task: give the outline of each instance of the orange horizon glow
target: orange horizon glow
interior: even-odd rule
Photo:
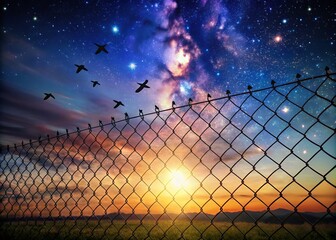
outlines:
[[[326,184],[314,190],[310,196],[297,186],[289,186],[282,191],[282,197],[274,188],[281,189],[287,185],[286,181],[275,181],[272,185],[265,184],[265,180],[254,177],[247,180],[241,186],[241,180],[230,177],[223,179],[217,179],[208,172],[198,169],[193,166],[194,172],[190,172],[189,167],[181,163],[177,168],[179,159],[175,158],[168,161],[166,166],[155,158],[150,162],[155,163],[151,169],[142,168],[143,174],[139,173],[140,168],[122,172],[116,169],[110,169],[108,175],[102,169],[73,174],[68,180],[63,179],[67,186],[63,188],[63,193],[52,194],[52,185],[56,190],[58,181],[58,189],[61,181],[55,177],[54,184],[50,182],[48,187],[30,188],[31,199],[43,199],[43,201],[28,201],[30,204],[25,204],[23,199],[11,199],[3,200],[4,205],[10,202],[12,207],[10,213],[18,212],[22,216],[53,216],[102,215],[110,213],[126,213],[145,214],[149,212],[153,214],[171,213],[172,214],[202,212],[210,214],[215,214],[220,212],[263,211],[267,210],[267,205],[272,210],[282,208],[294,211],[292,204],[297,207],[298,212],[323,212],[327,209],[311,197],[315,197],[334,213],[336,208],[333,204],[335,197],[335,190]],[[228,170],[214,168],[212,172],[217,177],[220,170],[227,175]],[[52,179],[46,175],[39,175],[45,180]],[[28,177],[24,184],[32,184]],[[257,191],[256,196],[250,189]]]

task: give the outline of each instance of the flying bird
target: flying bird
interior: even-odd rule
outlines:
[[[103,51],[103,52],[108,53],[108,52],[105,47],[106,47],[107,44],[101,45],[100,45],[96,43],[94,44],[98,47],[95,53],[96,54],[98,54]]]
[[[144,89],[145,88],[151,88],[147,85],[148,81],[149,80],[146,80],[142,83],[137,83],[141,86],[137,89],[136,90],[135,92],[138,93]]]
[[[77,68],[76,73],[78,73],[82,70],[88,71],[87,67],[86,69],[84,65],[79,65],[75,64],[75,65]]]
[[[113,100],[113,101],[117,104],[113,107],[116,108],[120,106],[124,106],[124,105],[121,101]]]
[[[44,93],[45,95],[44,100],[46,100],[50,98],[51,96],[54,100],[55,98],[52,93]]]
[[[93,87],[97,86],[95,85],[99,85],[101,84],[97,81],[90,81],[93,83]]]

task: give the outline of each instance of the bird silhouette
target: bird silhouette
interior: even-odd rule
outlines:
[[[120,106],[124,106],[124,105],[121,101],[113,100],[113,101],[117,104],[113,107],[116,108]]]
[[[141,86],[138,88],[137,88],[135,92],[138,93],[144,89],[145,88],[151,88],[147,85],[148,81],[147,79],[142,83],[137,83]]]
[[[175,101],[172,101],[172,107],[173,109],[176,105]]]
[[[78,73],[82,70],[88,71],[87,67],[86,69],[84,65],[79,65],[75,64],[75,65],[77,68],[76,73]]]
[[[296,76],[297,79],[301,78],[301,74],[297,73]]]
[[[95,85],[99,85],[101,84],[97,81],[90,81],[93,83],[93,87],[97,86]]]
[[[188,104],[191,105],[193,100],[190,98],[188,100]]]
[[[276,80],[271,80],[271,85],[274,86],[276,82],[274,81]]]
[[[251,91],[252,87],[251,85],[248,85],[247,89],[250,91]]]
[[[232,94],[231,93],[230,90],[227,90],[226,93],[228,95]]]
[[[158,112],[161,110],[159,108],[156,104],[155,106],[155,111]]]
[[[108,53],[108,52],[105,47],[106,47],[107,44],[101,45],[100,45],[96,43],[94,44],[98,47],[95,53],[96,54],[98,54],[103,51],[103,52]]]
[[[326,74],[326,78],[329,79],[333,80],[330,75],[331,73],[330,69],[327,65],[325,68]]]
[[[51,94],[53,93],[44,93],[45,95],[44,100],[46,100],[50,98],[51,96],[54,100],[56,98]]]

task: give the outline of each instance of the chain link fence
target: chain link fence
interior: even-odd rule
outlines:
[[[100,122],[98,126],[57,135],[1,150],[0,184],[1,231],[2,239],[205,239],[335,239],[336,205],[335,135],[336,115],[335,93],[336,85],[333,74],[304,79],[277,86],[273,80],[271,87],[253,91],[249,85],[247,92],[233,95],[228,91],[225,97],[214,99],[209,95],[206,101],[193,103],[191,99],[187,105],[161,111],[156,107],[153,113],[131,117],[126,114],[124,120],[116,121],[112,118],[109,124]]]

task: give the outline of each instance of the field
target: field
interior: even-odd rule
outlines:
[[[0,239],[7,239],[72,239],[133,239],[186,239],[190,240],[201,239],[264,239],[280,239],[335,239],[336,233],[336,229],[334,224],[321,224],[315,225],[315,232],[310,224],[297,225],[291,224],[285,224],[283,229],[281,225],[273,224],[258,223],[258,225],[251,223],[237,223],[202,221],[193,221],[179,220],[174,222],[167,220],[154,221],[146,220],[142,222],[134,220],[128,221],[92,220],[67,220],[67,221],[15,222],[10,223],[2,222],[0,228]]]

